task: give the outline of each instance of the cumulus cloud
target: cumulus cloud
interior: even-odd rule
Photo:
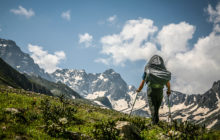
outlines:
[[[57,65],[59,64],[61,60],[65,59],[66,57],[65,53],[62,51],[58,51],[53,54],[49,54],[47,51],[43,50],[44,49],[40,46],[29,44],[28,43],[28,48],[31,53],[32,53],[31,56],[33,58],[35,63],[37,64],[47,72],[50,73],[54,72],[54,71],[59,68],[58,67]]]
[[[187,52],[183,53],[179,53],[169,60],[167,64],[168,69],[172,72],[175,78],[173,86],[174,89],[184,92],[189,93],[202,93],[209,89],[214,81],[220,80],[220,57],[218,53],[220,52],[220,46],[219,48],[220,40],[220,36],[212,32],[209,36],[202,38],[201,37],[195,45],[194,45],[193,49]]]
[[[113,23],[116,21],[117,17],[117,15],[112,15],[114,16],[110,16],[107,20],[108,22]]]
[[[63,12],[61,15],[62,18],[67,20],[70,21],[71,19],[71,15],[70,10]]]
[[[182,53],[187,51],[188,50],[187,43],[189,39],[192,39],[193,35],[193,34],[195,31],[195,27],[185,22],[181,22],[178,24],[171,24],[164,26],[158,34],[157,38],[159,43],[161,47],[161,51],[164,56],[165,57],[167,58],[175,56],[178,53]]]
[[[140,19],[136,20],[128,20],[120,33],[102,37],[101,40],[102,45],[103,45],[101,53],[104,54],[108,55],[111,57],[106,59],[106,61],[112,60],[115,65],[124,65],[124,64],[127,60],[134,61],[145,59],[150,56],[157,51],[156,46],[156,45],[150,42],[145,42],[157,31],[157,27],[153,26],[153,21],[148,19]]]
[[[195,26],[185,22],[184,21],[177,24],[172,23],[164,26],[158,32],[158,28],[154,25],[152,20],[148,19],[128,20],[119,34],[115,34],[102,37],[101,40],[102,48],[101,53],[102,53],[109,57],[106,59],[100,57],[97,61],[108,65],[112,63],[116,65],[124,65],[126,61],[148,60],[152,55],[157,54],[161,55],[165,60],[167,67],[172,73],[172,89],[175,90],[186,93],[203,93],[209,89],[212,85],[214,81],[220,80],[220,54],[219,56],[220,48],[220,27],[218,23],[219,21],[217,17],[220,5],[219,3],[215,10],[208,5],[209,12],[212,17],[213,27],[213,31],[207,36],[199,38],[195,44],[188,44],[189,40],[193,38],[193,35],[196,29]]]
[[[209,16],[209,21],[215,23],[215,24],[220,22],[220,3],[218,3],[215,9],[209,4],[206,10],[208,12]]]
[[[91,47],[92,46],[93,36],[88,33],[84,33],[86,34],[79,34],[79,44],[84,44],[86,48],[87,47]]]
[[[21,15],[27,17],[25,18],[29,18],[35,15],[34,11],[31,9],[28,10],[21,6],[19,6],[18,9],[11,9],[10,11],[15,14],[17,15]]]

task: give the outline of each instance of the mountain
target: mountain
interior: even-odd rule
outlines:
[[[52,93],[47,89],[45,87],[35,83],[33,83],[24,76],[26,75],[21,74],[14,69],[0,58],[0,83],[1,85],[5,85],[10,86],[16,88],[21,88],[26,90],[33,91],[40,93],[46,94],[48,95],[52,95]]]
[[[110,102],[113,109],[117,110],[130,107],[130,104],[131,98],[129,94],[131,94],[135,92],[135,88],[131,86],[128,86],[125,81],[121,78],[120,74],[116,73],[113,69],[106,70],[105,72],[101,73],[96,73],[92,74],[92,73],[87,74],[84,70],[73,70],[64,69],[62,70],[56,70],[52,75],[55,80],[64,83],[77,92],[83,97],[87,99],[95,100],[97,102],[102,105],[102,104],[99,97],[108,97],[104,99],[101,100],[105,102],[105,103]]]
[[[62,94],[69,98],[73,99],[77,98],[81,98],[80,95],[70,88],[64,84],[59,82],[57,83],[52,82],[42,78],[39,76],[31,76],[26,74],[22,74],[17,71],[14,69],[0,58],[0,68],[1,66],[0,73],[0,85],[4,85],[9,86],[16,88],[21,88],[25,90],[32,91],[36,92],[41,93],[52,96],[58,96]]]
[[[13,67],[13,68],[22,73],[26,73],[30,75],[36,75],[40,76],[45,79],[50,80],[52,80],[49,74],[44,72],[44,70],[40,68],[37,64],[35,64],[33,59],[27,54],[21,51],[21,49],[17,46],[15,42],[11,40],[7,40],[3,39],[0,38],[0,57],[7,63]]]
[[[134,101],[136,94],[136,88],[133,86],[127,85],[125,81],[121,78],[120,74],[116,73],[113,69],[109,69],[102,73],[86,73],[85,70],[72,70],[65,69],[61,70],[56,70],[52,75],[55,80],[66,84],[73,89],[78,92],[82,96],[93,101],[102,106],[126,113],[130,113],[132,105]],[[212,88],[203,94],[195,94],[191,95],[180,93],[182,92],[173,91],[170,97],[172,115],[173,119],[181,121],[189,121],[194,122],[198,124],[205,124],[209,128],[213,128],[220,129],[220,80],[214,83]],[[150,113],[147,99],[147,95],[145,91],[139,93],[134,107],[133,114],[146,117],[150,117]],[[168,108],[167,97],[165,93],[164,98],[160,110],[160,118],[166,121],[168,114]]]

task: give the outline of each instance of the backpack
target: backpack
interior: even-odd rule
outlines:
[[[146,77],[145,81],[150,85],[148,86],[159,85],[161,85],[158,87],[163,87],[171,78],[171,72],[167,71],[163,61],[162,57],[158,56],[159,55],[154,55],[149,61],[147,65],[145,67]]]

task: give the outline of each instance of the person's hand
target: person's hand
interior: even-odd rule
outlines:
[[[138,89],[135,91],[138,93],[141,91]]]
[[[172,91],[167,90],[167,95],[170,96],[171,92]]]

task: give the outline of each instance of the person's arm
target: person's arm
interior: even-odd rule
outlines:
[[[145,71],[142,77],[142,81],[139,86],[139,87],[136,91],[136,92],[140,92],[144,86],[144,85],[146,78],[146,73]]]
[[[144,86],[145,80],[142,80],[142,81],[139,86],[139,88],[135,91],[140,92]]]
[[[171,93],[170,84],[169,80],[166,85],[167,89],[167,95],[169,96]]]

